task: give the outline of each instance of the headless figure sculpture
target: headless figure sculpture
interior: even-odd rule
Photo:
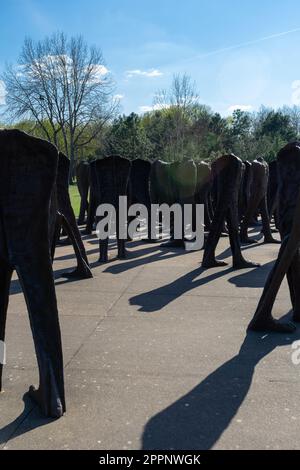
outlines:
[[[151,209],[150,186],[150,182],[151,162],[141,159],[136,159],[132,161],[129,181],[128,188],[128,202],[130,205],[135,204],[143,204],[147,208],[148,212],[147,237],[147,241],[156,241],[151,239]],[[129,217],[128,223],[135,219],[133,217]]]
[[[252,164],[252,180],[249,203],[244,217],[241,224],[240,235],[241,242],[251,244],[256,243],[256,241],[248,237],[248,229],[258,210],[261,214],[262,222],[262,230],[264,237],[264,243],[280,243],[278,240],[274,239],[271,232],[269,216],[267,204],[267,196],[269,173],[269,168],[267,163],[262,159],[258,160],[254,160]]]
[[[170,168],[171,164],[160,160],[156,160],[151,164],[150,179],[150,193],[151,203],[160,205],[163,204],[172,205],[174,201],[174,197],[173,192],[170,175]],[[163,224],[162,215],[163,214],[159,213],[159,235],[161,236],[163,227],[162,226]],[[172,224],[172,221],[169,222]]]
[[[299,288],[300,276],[300,252],[299,252],[300,240],[300,143],[296,142],[287,145],[279,152],[277,162],[278,166],[279,188],[279,227],[282,243],[277,260],[266,282],[265,287],[254,316],[248,328],[255,331],[261,331],[290,332],[295,330],[295,326],[291,323],[282,323],[276,320],[272,316],[272,309],[278,292],[284,276],[287,275],[288,282],[293,310],[293,322],[300,322],[300,292]]]
[[[120,232],[126,231],[126,220],[124,221],[125,226],[121,227],[119,223],[119,197],[127,195],[131,164],[129,160],[116,155],[112,155],[103,159],[93,162],[93,171],[97,179],[96,192],[97,207],[100,204],[111,204],[116,210],[117,225],[116,230],[118,249],[118,259],[126,259],[125,239],[120,236]],[[99,252],[100,250],[99,262],[108,262],[108,238],[99,240]],[[102,219],[96,216],[96,221],[98,222]]]
[[[30,396],[40,407],[45,416],[57,418],[61,417],[66,409],[64,388],[62,346],[50,252],[49,233],[49,212],[50,200],[56,177],[58,155],[57,150],[51,143],[30,136],[18,130],[0,130],[0,279],[0,340],[5,341],[5,327],[11,277],[14,269],[17,271],[27,304],[39,370],[39,388],[30,387],[29,392]],[[0,389],[2,389],[2,365],[0,365]]]
[[[218,158],[212,165],[212,172],[216,182],[218,198],[217,199],[213,218],[210,231],[206,243],[202,265],[205,268],[217,267],[226,265],[228,263],[216,260],[215,251],[223,229],[224,223],[226,220],[228,229],[234,269],[240,269],[258,266],[258,264],[247,261],[243,256],[241,251],[238,228],[239,224],[238,217],[238,210],[239,190],[241,182],[243,164],[241,160],[233,154],[229,154]]]
[[[86,279],[93,277],[89,265],[85,249],[76,221],[73,209],[71,203],[68,189],[69,185],[68,181],[70,161],[61,151],[59,154],[59,159],[56,185],[57,205],[57,215],[52,247],[52,258],[54,258],[55,249],[62,227],[70,239],[73,245],[77,261],[77,268],[73,271],[64,273],[62,276],[69,278]],[[55,204],[55,199],[53,198],[52,203]]]
[[[185,226],[183,214],[184,214],[184,206],[187,204],[194,206],[194,198],[197,181],[197,168],[193,160],[187,159],[182,159],[184,160],[171,163],[169,167],[169,174],[170,194],[172,194],[172,204],[177,204],[181,207],[182,219],[181,227],[182,235],[180,239],[175,239],[174,234],[174,217],[171,217],[170,225],[170,232],[171,240],[162,244],[163,247],[178,248],[185,248]]]

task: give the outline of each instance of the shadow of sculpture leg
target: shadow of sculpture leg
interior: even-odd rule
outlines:
[[[59,418],[65,411],[65,401],[63,371],[63,364],[61,338],[51,262],[47,252],[36,252],[34,257],[26,255],[18,256],[16,262],[16,268],[23,290],[29,314],[30,321],[38,363],[40,383],[38,391],[31,387],[30,392],[31,397],[38,403],[45,416]]]
[[[142,449],[147,450],[200,450],[211,449],[221,437],[228,427],[246,398],[252,382],[253,374],[258,363],[278,346],[287,346],[292,340],[274,335],[263,339],[255,333],[250,333],[246,337],[238,354],[223,364],[201,381],[198,385],[150,419],[145,426],[142,438]]]

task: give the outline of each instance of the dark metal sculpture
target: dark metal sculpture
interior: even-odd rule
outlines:
[[[241,223],[240,234],[241,243],[247,243],[249,244],[256,243],[256,241],[248,237],[248,229],[256,214],[259,211],[261,215],[262,223],[262,230],[264,237],[264,243],[279,243],[278,240],[274,239],[271,232],[269,216],[267,204],[267,196],[269,173],[268,164],[262,159],[252,161],[252,180],[250,192],[250,197],[247,209],[244,217]]]
[[[241,186],[240,189],[239,212],[239,218],[241,221],[244,217],[249,206],[250,199],[251,195],[251,189],[253,177],[253,174],[252,163],[248,161],[244,161],[243,164],[244,164],[244,168]]]
[[[210,192],[212,184],[211,168],[209,164],[203,161],[199,161],[201,162],[196,162],[197,172],[197,179],[194,197],[194,204],[200,204],[204,205],[204,217],[205,229],[209,231],[213,217],[213,211]],[[195,223],[195,214],[193,220],[193,230],[195,231],[196,228]]]
[[[295,330],[295,326],[291,323],[282,323],[276,320],[272,316],[272,309],[278,292],[284,276],[287,275],[291,300],[293,308],[293,318],[294,322],[300,322],[300,292],[299,288],[300,272],[300,190],[300,143],[296,142],[287,145],[279,152],[277,160],[279,184],[278,192],[279,200],[279,227],[282,243],[277,260],[266,282],[265,287],[254,316],[248,328],[251,330],[260,331],[290,332]]]
[[[150,181],[151,163],[142,159],[134,159],[131,164],[131,168],[128,189],[129,204],[143,204],[147,208],[148,212],[147,239],[151,242],[151,208],[150,185]],[[130,223],[134,218],[129,218],[128,222]]]
[[[246,260],[243,256],[241,250],[239,236],[238,204],[239,196],[239,190],[241,182],[243,165],[242,161],[232,153],[221,157],[212,163],[212,171],[217,187],[217,193],[218,197],[210,230],[206,243],[203,259],[202,266],[208,268],[227,265],[227,263],[217,260],[215,256],[215,251],[223,229],[224,223],[226,220],[228,229],[234,269],[241,269],[259,265]]]
[[[81,198],[80,205],[80,210],[78,220],[78,225],[83,225],[85,222],[85,218],[88,213],[88,208],[89,204],[88,201],[88,197],[90,185],[90,167],[88,162],[80,162],[76,168],[76,176],[77,184],[79,192]]]
[[[131,162],[127,159],[117,155],[113,155],[100,160],[97,160],[91,164],[91,181],[94,186],[95,203],[97,208],[101,204],[110,204],[115,208],[117,221],[116,231],[118,248],[118,258],[122,259],[126,258],[125,239],[120,237],[120,233],[126,230],[126,226],[120,226],[119,221],[119,196],[127,196],[128,188],[128,183],[130,174]],[[99,240],[99,252],[100,250],[99,262],[107,262],[108,258],[108,238]],[[96,222],[100,222],[101,218],[96,216]]]
[[[163,162],[158,160],[152,164],[151,177],[151,199],[152,203],[161,204],[166,204],[170,206],[176,203],[180,205],[183,213],[184,205],[189,204],[193,205],[197,182],[197,168],[193,160],[185,159],[181,161],[170,163]],[[169,247],[185,248],[185,241],[184,234],[185,230],[183,218],[182,219],[182,236],[179,240],[174,238],[174,222],[173,217],[171,217],[170,226],[170,233],[171,237],[169,241],[164,243],[162,246]]]
[[[70,239],[73,245],[77,261],[77,268],[73,271],[64,273],[63,277],[85,279],[93,277],[89,265],[84,245],[77,225],[68,190],[69,186],[68,180],[70,161],[61,151],[59,154],[59,159],[56,185],[57,205],[57,216],[52,245],[52,257],[54,258],[55,247],[58,241],[61,230],[63,228]],[[55,199],[53,198],[51,203],[55,204]]]
[[[96,165],[97,159],[89,164],[90,172],[90,192],[88,210],[87,218],[86,229],[84,233],[88,235],[92,234],[94,226],[96,214],[97,204],[97,196],[100,189],[98,186],[98,182],[96,169]]]
[[[18,130],[0,130],[0,137],[0,289],[1,293],[0,310],[0,340],[4,341],[10,282],[13,270],[17,271],[27,304],[38,363],[40,384],[38,389],[30,387],[29,394],[40,407],[45,416],[60,418],[66,410],[65,401],[61,337],[50,253],[49,232],[49,214],[50,198],[55,182],[58,157],[57,149],[51,144],[43,140],[32,137]],[[2,389],[2,367],[0,363],[0,389]]]
[[[278,176],[277,159],[269,163],[269,179],[267,196],[268,206],[268,211],[271,222],[272,217],[274,217],[276,228],[278,228],[278,189],[279,181]]]

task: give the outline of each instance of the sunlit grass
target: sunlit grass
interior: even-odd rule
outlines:
[[[69,192],[72,206],[76,217],[78,217],[80,208],[80,197],[77,186],[76,184],[74,185],[69,186]]]

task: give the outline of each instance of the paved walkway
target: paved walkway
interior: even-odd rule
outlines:
[[[248,257],[263,264],[262,268],[239,271],[225,268],[203,271],[200,267],[202,252],[186,253],[162,250],[159,246],[136,243],[129,244],[130,256],[126,261],[115,260],[115,250],[109,252],[112,260],[104,266],[97,266],[97,241],[92,238],[85,241],[94,276],[92,280],[69,282],[59,277],[60,270],[74,265],[73,253],[70,247],[58,247],[55,265],[57,292],[63,337],[68,414],[58,421],[42,419],[39,411],[23,393],[37,380],[36,362],[24,300],[17,281],[13,282],[9,309],[7,335],[7,365],[4,372],[4,393],[0,395],[0,447],[6,449],[162,449],[166,448],[181,449],[261,449],[298,448],[300,439],[300,366],[292,365],[290,344],[300,336],[245,334],[247,325],[254,312],[266,277],[277,254],[278,245],[260,245],[244,249]],[[288,291],[285,283],[280,292],[274,311],[276,318],[286,314],[290,308]],[[223,237],[218,251],[225,260],[228,256],[228,239]]]

